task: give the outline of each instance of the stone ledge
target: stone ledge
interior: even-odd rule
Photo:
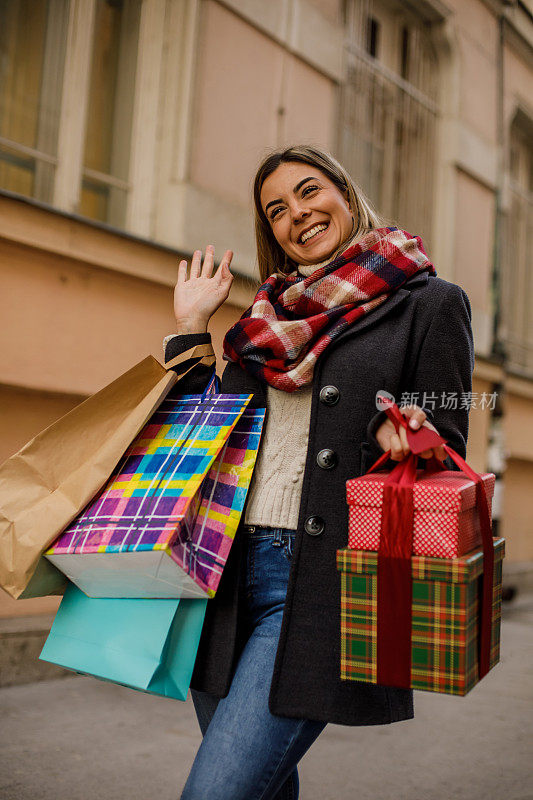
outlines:
[[[519,595],[533,594],[533,561],[515,562],[506,563],[504,558],[503,567],[503,581],[504,587],[508,586],[514,588]]]
[[[53,619],[53,615],[40,615],[42,616],[21,617],[0,619],[0,687],[18,685],[38,681],[72,676],[73,673],[49,663],[39,660],[39,656],[50,629]]]

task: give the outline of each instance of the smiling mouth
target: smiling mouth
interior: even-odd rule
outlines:
[[[328,228],[330,223],[320,223],[305,231],[298,237],[298,244],[306,245],[306,244]]]

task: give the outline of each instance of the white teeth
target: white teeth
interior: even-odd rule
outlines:
[[[320,224],[315,226],[311,229],[305,232],[300,238],[300,243],[304,243],[311,238],[326,229],[329,226],[326,224]]]

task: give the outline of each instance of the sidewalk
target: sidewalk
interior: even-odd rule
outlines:
[[[368,729],[329,725],[300,764],[302,800],[533,800],[532,736],[533,732],[533,595],[520,597],[504,611],[502,662],[465,699],[420,692],[415,694],[416,720]],[[191,700],[184,704],[151,696],[81,676],[0,689],[0,800],[177,800],[193,760],[200,737]]]

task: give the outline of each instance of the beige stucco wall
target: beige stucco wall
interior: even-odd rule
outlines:
[[[481,0],[471,0],[467,2],[454,2],[456,15],[454,20],[457,32],[461,66],[462,79],[460,83],[460,113],[464,122],[484,140],[492,144],[496,144],[497,128],[497,63],[496,59],[498,31],[496,18]]]
[[[0,385],[0,406],[1,410],[0,433],[0,463],[16,452],[32,438],[85,399],[85,397],[72,394],[53,393],[31,390],[24,387],[13,387]]]
[[[491,346],[492,320],[490,291],[493,255],[493,235],[495,216],[495,208],[494,193],[474,178],[461,170],[457,170],[456,179],[456,204],[454,281],[460,284],[468,294],[472,311],[472,321],[476,351],[481,354],[488,354]]]
[[[0,349],[2,353],[2,378],[6,383],[50,391],[89,395],[151,353],[161,358],[161,339],[173,326],[171,289],[70,260],[42,252],[35,258],[18,246],[4,244],[0,249],[0,275],[5,301],[4,321],[0,336]]]
[[[526,396],[513,392],[513,382],[509,382],[505,400],[505,436],[506,450],[510,458],[528,460],[533,463],[532,455],[533,451],[533,393]],[[533,500],[531,510],[533,514]],[[523,381],[517,382],[523,385]]]
[[[529,459],[510,458],[507,463],[503,493],[501,533],[506,539],[506,558],[509,564],[524,561],[529,562],[533,561],[533,502],[530,498],[533,484],[533,462]]]
[[[469,430],[467,448],[467,462],[477,471],[488,471],[488,460],[488,439],[490,424],[490,413],[488,409],[481,408],[478,402],[477,407],[471,408],[469,416]],[[490,381],[477,377],[475,372],[472,384],[472,390],[475,396],[480,397],[484,391],[488,396],[492,391],[492,385]]]
[[[213,1],[204,5],[203,22],[200,33],[195,102],[195,133],[191,157],[191,181],[200,187],[234,201],[246,204],[250,201],[250,183],[260,152],[268,143],[277,142],[283,50],[269,38]],[[220,47],[220,42],[231,43],[231,47]]]
[[[509,562],[526,561],[533,562],[533,457],[533,392],[529,382],[518,379],[510,379],[507,383],[507,389],[505,397],[505,414],[503,420],[503,432],[506,457],[502,510],[502,534],[507,538],[506,553]]]

